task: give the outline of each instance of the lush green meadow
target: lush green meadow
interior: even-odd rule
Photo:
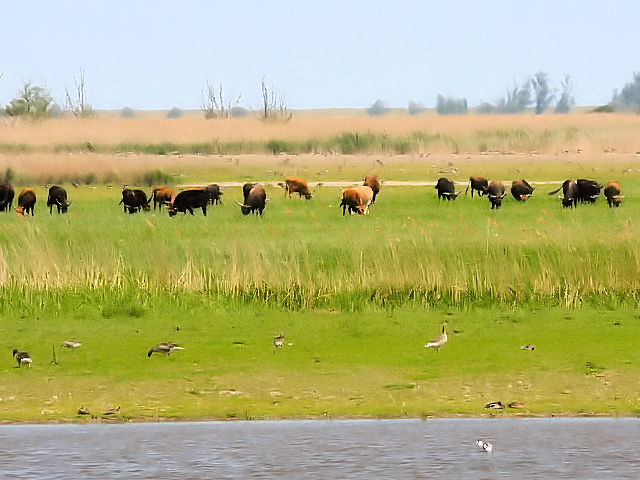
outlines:
[[[533,198],[524,204],[507,197],[500,211],[490,210],[488,199],[461,195],[456,202],[438,202],[433,187],[385,186],[368,216],[341,216],[338,187],[319,186],[313,200],[285,200],[281,188],[268,187],[269,202],[264,217],[244,217],[232,200],[241,200],[240,187],[225,189],[224,205],[210,207],[206,215],[168,217],[165,211],[129,215],[122,212],[119,187],[68,188],[72,204],[66,216],[48,215],[45,188],[37,187],[36,217],[20,218],[12,212],[0,214],[0,346],[6,357],[0,364],[0,418],[11,421],[76,419],[75,411],[84,404],[97,416],[107,408],[122,406],[120,419],[318,417],[483,414],[487,401],[524,402],[525,408],[510,413],[541,414],[599,413],[633,415],[638,412],[638,293],[640,289],[640,208],[638,175],[607,164],[605,172],[590,172],[597,180],[621,179],[626,197],[620,209],[609,209],[604,200],[572,210],[562,208],[550,185],[539,185]],[[576,165],[567,168],[551,158],[539,164],[527,159],[516,171],[506,171],[504,158],[481,169],[534,180],[563,180],[557,175],[581,176]],[[145,356],[152,344],[173,340],[186,348],[166,358]],[[445,320],[449,324],[450,341],[438,352],[423,347]],[[10,355],[13,348],[28,350],[35,360],[31,368],[17,368]],[[215,170],[193,173],[186,181],[215,181],[230,174]],[[248,169],[239,181],[265,179],[274,166]],[[435,180],[440,175],[428,165],[416,165],[414,179]],[[83,343],[77,351],[60,350],[59,345],[69,337]],[[272,338],[282,332],[290,344],[274,353]],[[479,165],[470,165],[450,175],[463,182]],[[384,179],[395,180],[391,166],[378,164]],[[534,343],[536,351],[522,351],[520,345]],[[50,363],[54,346],[57,364]]]

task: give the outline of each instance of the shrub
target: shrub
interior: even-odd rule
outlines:
[[[468,111],[467,99],[463,98],[458,99],[450,97],[445,97],[440,94],[437,97],[436,111],[440,114],[466,114]]]
[[[135,115],[135,111],[131,108],[127,106],[126,106],[122,108],[120,112],[121,117],[126,118],[133,118]]]
[[[178,118],[182,117],[183,113],[182,109],[181,109],[177,107],[173,107],[173,108],[169,110],[167,114],[167,118],[172,119]]]
[[[382,100],[378,99],[367,109],[367,113],[368,115],[377,116],[386,114],[388,110],[386,106]]]
[[[426,110],[423,104],[417,102],[411,101],[408,104],[408,113],[411,115],[417,115],[422,113]]]

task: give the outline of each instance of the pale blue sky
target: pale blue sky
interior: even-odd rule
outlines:
[[[205,81],[222,82],[229,94],[242,94],[241,105],[258,109],[260,102],[260,81],[263,76],[287,97],[289,108],[367,107],[380,97],[390,106],[405,107],[410,100],[434,106],[437,93],[467,98],[471,106],[483,100],[493,101],[516,81],[521,82],[540,69],[548,73],[553,86],[558,86],[565,73],[572,75],[577,104],[592,105],[609,102],[613,89],[622,87],[640,67],[640,1],[580,1],[482,1],[466,0],[442,1],[288,1],[162,1],[18,0],[2,2],[0,34],[0,105],[7,104],[25,80],[47,85],[57,102],[63,103],[64,89],[72,86],[80,68],[84,69],[89,99],[95,108],[116,109],[126,106],[143,109],[170,108],[199,108]]]

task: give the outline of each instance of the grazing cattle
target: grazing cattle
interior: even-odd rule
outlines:
[[[604,189],[604,194],[607,200],[609,207],[619,207],[620,204],[624,196],[621,195],[621,188],[619,182],[615,181],[611,181],[607,183]]]
[[[16,213],[27,216],[31,211],[31,215],[34,216],[34,208],[36,201],[36,195],[33,189],[27,188],[22,190],[18,197],[18,206],[16,209]]]
[[[465,196],[470,188],[471,188],[471,195],[473,199],[474,190],[481,196],[487,193],[488,186],[489,184],[488,180],[484,177],[480,176],[472,176],[467,187],[465,191]]]
[[[155,211],[157,205],[160,212],[163,204],[169,203],[175,195],[175,191],[171,188],[167,186],[157,186],[153,188],[152,196],[153,200],[153,207]]]
[[[68,208],[71,202],[67,202],[67,194],[66,190],[62,187],[58,186],[53,186],[49,188],[49,193],[47,202],[47,206],[50,210],[51,215],[54,204],[57,208],[58,213],[67,213]]]
[[[12,207],[12,205],[15,193],[12,185],[8,183],[0,184],[0,211],[9,211]]]
[[[309,189],[308,184],[306,179],[299,177],[289,177],[285,179],[285,197],[288,193],[290,199],[292,193],[298,193],[300,198],[304,195],[307,200],[310,200],[312,197],[312,193]]]
[[[203,214],[206,217],[206,209],[210,199],[209,194],[205,189],[201,188],[199,189],[188,189],[180,192],[171,202],[167,204],[169,215],[171,217],[175,215],[179,212],[186,214],[187,210],[192,215],[194,215],[193,208],[202,208]]]
[[[263,186],[252,184],[245,184],[243,187],[244,201],[243,203],[235,202],[241,206],[241,210],[244,215],[247,215],[251,213],[262,215],[264,209],[266,205],[266,192]]]
[[[339,206],[343,208],[343,217],[348,209],[351,214],[353,213],[364,214],[368,213],[368,207],[373,197],[373,192],[371,188],[367,186],[358,186],[345,190],[342,193],[342,200]]]
[[[448,200],[455,200],[460,193],[455,191],[455,185],[454,181],[449,178],[442,177],[438,179],[437,183],[434,188],[437,190],[438,200],[444,198]]]
[[[371,188],[373,193],[373,198],[371,203],[374,204],[377,196],[381,188],[381,183],[380,179],[378,175],[371,175],[365,177],[364,181],[363,186],[367,186]]]
[[[128,210],[131,215],[142,209],[148,212],[150,209],[150,203],[153,198],[153,194],[147,199],[146,193],[144,191],[137,189],[132,190],[132,189],[125,188],[122,192],[122,199],[118,204],[123,204],[124,212]]]
[[[524,201],[530,198],[533,194],[535,188],[530,185],[526,180],[522,179],[518,180],[513,180],[511,188],[511,192],[514,198],[519,201]]]
[[[597,181],[584,179],[579,179],[576,181],[578,189],[578,200],[581,202],[585,202],[594,203],[600,194],[602,187]]]
[[[211,184],[207,186],[206,185],[205,190],[209,196],[209,203],[213,205],[222,204],[222,200],[220,198],[223,194],[218,184]]]
[[[492,181],[488,186],[486,193],[491,203],[491,208],[499,209],[505,196],[506,196],[504,184],[500,181]]]

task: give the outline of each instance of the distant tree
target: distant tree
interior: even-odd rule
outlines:
[[[6,106],[5,110],[8,115],[13,117],[20,116],[24,116],[32,118],[45,118],[50,116],[50,110],[53,100],[48,90],[44,87],[37,86],[33,85],[29,82],[25,82],[23,86],[14,99]]]
[[[535,94],[535,114],[542,114],[547,109],[554,99],[554,96],[549,85],[548,78],[548,74],[539,70],[533,77],[530,82]]]
[[[216,87],[216,85],[207,81],[206,85],[203,91],[203,99],[201,109],[204,113],[206,119],[223,118],[229,118],[231,115],[231,109],[239,104],[241,96],[239,94],[232,107],[232,101],[228,98],[226,104],[223,93],[223,85],[221,81]]]
[[[464,98],[459,98],[445,97],[440,94],[437,97],[436,109],[438,113],[442,115],[453,114],[464,114],[468,113],[468,109],[467,100]]]
[[[475,111],[480,114],[491,114],[496,112],[496,106],[486,101],[482,101]]]
[[[614,91],[613,97],[611,103],[614,106],[616,110],[623,111],[636,111],[640,110],[640,72],[634,72],[632,81],[628,83],[622,88],[620,92]]]
[[[565,73],[565,77],[563,82],[561,82],[561,91],[560,96],[556,104],[555,113],[563,114],[568,113],[575,104],[575,99],[572,94],[573,87],[572,85],[571,76]]]
[[[120,116],[123,118],[131,118],[135,117],[135,111],[130,107],[126,106],[122,108],[120,112]]]
[[[182,109],[181,109],[177,107],[174,107],[168,111],[167,114],[167,118],[172,119],[174,119],[182,117],[183,113]]]
[[[248,116],[250,111],[247,109],[239,106],[235,106],[230,109],[230,111],[231,117],[238,118],[242,118]]]
[[[54,118],[62,118],[64,115],[64,110],[62,106],[57,103],[53,102],[50,108],[50,116]]]
[[[497,113],[514,114],[523,112],[532,103],[529,83],[529,80],[520,86],[515,85],[512,89],[507,91],[505,97],[498,100],[496,107]]]
[[[270,87],[266,84],[264,76],[261,81],[262,107],[262,119],[279,119],[290,120],[293,114],[288,111],[286,96],[282,94],[273,86]]]
[[[85,82],[84,71],[80,69],[79,77],[77,80],[74,76],[74,91],[72,95],[67,87],[65,90],[65,109],[73,114],[77,118],[86,118],[94,115],[95,111],[87,99]]]
[[[422,113],[426,110],[425,106],[421,103],[418,103],[413,101],[409,101],[408,106],[408,113],[411,115],[418,115]]]
[[[388,111],[388,109],[384,103],[382,99],[377,99],[367,110],[367,114],[372,116],[376,116],[385,115]]]

